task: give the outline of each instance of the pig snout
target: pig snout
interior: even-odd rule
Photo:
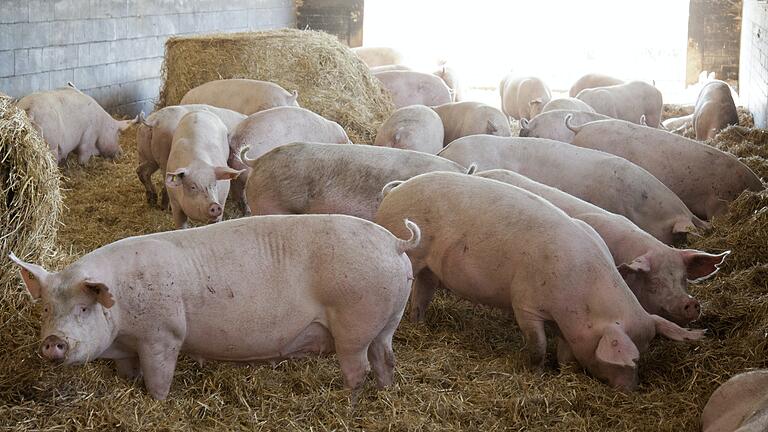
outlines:
[[[217,203],[211,203],[208,208],[208,212],[209,218],[212,222],[217,221],[219,220],[223,212],[223,209],[221,205]]]
[[[681,316],[687,320],[686,323],[693,321],[699,318],[701,312],[701,308],[699,302],[694,298],[689,298],[683,303],[681,310]]]
[[[40,350],[43,357],[54,362],[62,362],[65,358],[68,348],[67,342],[55,335],[50,335],[42,342]]]

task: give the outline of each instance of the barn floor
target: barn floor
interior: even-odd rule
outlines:
[[[457,299],[448,294],[439,294],[422,325],[403,321],[395,336],[396,382],[393,388],[378,392],[370,378],[356,407],[352,409],[334,355],[255,366],[211,363],[201,366],[182,356],[167,402],[156,402],[147,395],[142,384],[118,379],[109,360],[69,368],[49,366],[36,355],[39,313],[19,284],[3,295],[0,312],[2,353],[0,359],[0,428],[10,430],[395,430],[691,431],[697,431],[700,412],[711,392],[731,375],[749,368],[768,367],[768,270],[764,254],[752,252],[766,244],[763,232],[768,230],[766,211],[731,216],[727,224],[742,223],[752,231],[742,236],[727,236],[717,222],[713,236],[700,239],[714,249],[734,249],[733,262],[711,282],[694,286],[691,293],[703,301],[704,315],[693,327],[709,328],[708,338],[700,343],[682,344],[656,339],[641,363],[641,387],[636,393],[622,394],[576,370],[531,370],[526,367],[521,336],[511,316]],[[95,159],[85,168],[70,165],[65,171],[66,208],[61,226],[59,267],[98,246],[129,236],[171,229],[170,215],[147,207],[142,187],[136,177],[135,129],[123,138],[124,155],[116,162]],[[752,194],[748,203],[768,204],[764,194]]]

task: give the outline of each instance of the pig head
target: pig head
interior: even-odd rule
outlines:
[[[671,249],[674,257],[664,256],[658,251],[650,251],[636,258],[631,263],[622,263],[617,267],[620,273],[645,309],[650,313],[666,316],[679,325],[684,325],[699,318],[700,312],[699,302],[687,293],[688,282],[696,282],[709,278],[716,273],[730,251],[719,254],[711,254],[696,250]]]
[[[196,161],[186,167],[180,168],[166,174],[165,184],[168,189],[169,197],[180,205],[184,213],[191,219],[210,223],[221,221],[223,214],[223,202],[229,191],[229,181],[238,177],[244,170],[235,170],[225,166],[213,166],[202,161]]]
[[[44,358],[53,362],[67,364],[80,364],[99,357],[109,349],[117,334],[117,314],[114,299],[109,288],[109,281],[99,279],[97,275],[88,274],[82,269],[76,267],[57,273],[50,273],[40,266],[22,261],[13,254],[9,256],[19,267],[22,278],[31,297],[42,300],[42,317],[40,353]]]

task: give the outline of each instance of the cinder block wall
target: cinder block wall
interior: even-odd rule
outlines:
[[[688,45],[687,60],[686,83],[691,84],[697,82],[700,71],[715,72],[717,78],[726,81],[735,86],[738,85],[742,0],[690,0],[689,9]]]
[[[351,47],[361,46],[363,41],[363,16],[364,0],[302,0],[297,8],[297,20],[298,28],[305,29],[321,30],[336,36],[344,43]]]
[[[18,98],[32,92],[60,87],[71,81],[112,113],[134,115],[140,111],[150,112],[159,93],[161,67],[166,39],[173,35],[271,29],[295,26],[294,0],[0,0],[0,91]]]
[[[745,0],[743,7],[743,20],[741,37],[740,84],[740,96],[742,104],[748,107],[753,114],[757,126],[763,128],[768,127],[768,5],[764,2],[759,2],[755,0]]]

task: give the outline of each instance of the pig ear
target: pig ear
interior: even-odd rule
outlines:
[[[178,187],[182,185],[182,178],[186,175],[188,170],[185,168],[180,168],[175,171],[171,172],[166,172],[166,177],[165,182],[166,186],[171,187]]]
[[[687,220],[683,220],[675,223],[672,229],[672,233],[675,234],[689,233],[696,234],[697,230],[693,222]]]
[[[102,283],[89,281],[87,279],[83,284],[83,290],[87,293],[93,295],[96,302],[100,303],[103,307],[107,308],[111,308],[114,304],[114,299],[107,286]]]
[[[639,351],[634,343],[622,329],[615,325],[610,325],[604,332],[598,344],[595,354],[598,361],[615,366],[632,367],[636,367],[636,362],[639,358]]]
[[[119,131],[122,132],[126,131],[126,130],[139,121],[139,116],[137,116],[137,117],[131,120],[127,120],[117,121]]]
[[[651,271],[651,264],[650,255],[647,253],[636,258],[629,264],[625,263],[620,264],[617,269],[622,276],[624,278],[630,274],[642,272],[647,273]]]
[[[679,251],[686,267],[688,281],[698,282],[706,279],[712,276],[717,272],[727,256],[732,252],[726,251],[720,254],[711,254],[697,250],[687,249]]]
[[[12,253],[8,257],[20,267],[20,272],[23,280],[28,291],[33,298],[36,299],[40,298],[43,291],[45,289],[44,284],[45,279],[50,275],[43,267],[22,261]]]
[[[214,170],[216,180],[233,180],[237,178],[240,174],[244,172],[244,170],[237,170],[224,166],[222,167],[215,167]]]
[[[691,330],[685,329],[657,315],[651,315],[651,317],[654,321],[656,332],[672,340],[677,341],[699,340],[704,338],[704,334],[707,330],[699,329]]]
[[[393,136],[393,140],[392,140],[395,145],[399,144],[401,139],[401,130],[399,127],[395,132]]]

